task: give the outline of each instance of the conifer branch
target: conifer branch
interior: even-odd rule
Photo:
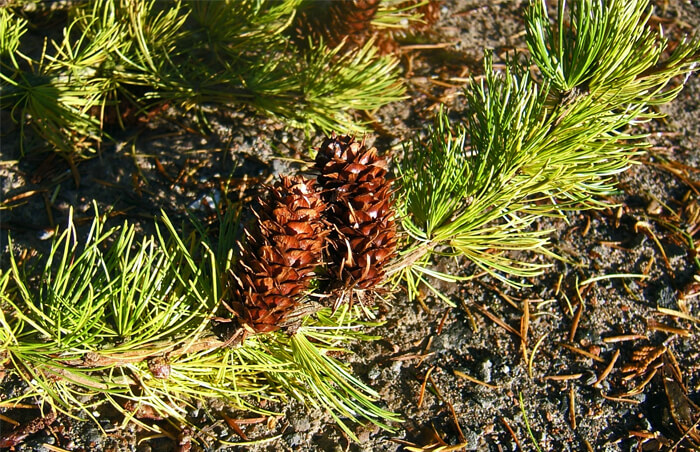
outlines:
[[[439,113],[425,143],[415,141],[399,167],[403,190],[398,197],[403,228],[417,242],[406,250],[418,250],[420,258],[406,262],[408,268],[398,276],[414,287],[416,277],[431,272],[423,266],[436,249],[463,257],[494,277],[521,286],[522,279],[538,275],[546,265],[511,258],[509,252],[518,251],[552,255],[548,248],[549,231],[535,231],[530,228],[540,216],[559,216],[563,210],[601,208],[607,205],[600,197],[615,192],[615,175],[625,170],[646,144],[644,135],[629,131],[635,124],[661,116],[652,108],[675,98],[684,80],[700,62],[700,40],[682,40],[670,55],[666,55],[667,39],[645,25],[650,14],[648,2],[580,0],[568,3],[560,1],[556,23],[549,22],[546,1],[533,1],[526,16],[530,55],[510,55],[504,72],[494,71],[489,53],[484,58],[485,77],[479,82],[473,81],[464,89],[469,110],[463,123],[450,124],[444,112]],[[534,79],[527,69],[531,59],[539,67],[541,80]],[[427,252],[424,243],[433,244]]]
[[[196,112],[204,127],[207,122],[205,113],[212,104],[236,109],[246,105],[265,115],[271,115],[308,132],[313,130],[346,132],[366,130],[354,120],[353,111],[374,109],[403,98],[405,89],[399,78],[398,61],[392,57],[379,55],[372,39],[354,50],[342,50],[342,45],[328,46],[320,42],[307,49],[295,46],[285,33],[302,2],[298,0],[271,1],[177,2],[167,7],[157,1],[106,0],[79,3],[72,7],[62,40],[50,43],[37,61],[22,53],[22,36],[26,23],[10,9],[2,9],[4,33],[0,45],[4,57],[0,69],[0,108],[11,110],[15,121],[22,125],[29,124],[45,140],[68,158],[88,156],[103,137],[110,138],[104,131],[106,118],[116,116],[116,122],[123,125],[120,105],[131,102],[140,113],[167,102]]]

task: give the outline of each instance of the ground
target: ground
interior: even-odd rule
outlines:
[[[565,219],[542,221],[537,227],[552,230],[552,246],[559,259],[539,258],[552,266],[523,290],[484,277],[442,288],[456,304],[454,308],[428,295],[422,303],[407,301],[400,291],[382,307],[384,325],[372,331],[382,339],[357,345],[348,359],[357,375],[380,392],[382,405],[405,418],[392,432],[357,425],[358,442],[350,441],[322,411],[290,403],[273,425],[258,422],[242,428],[250,439],[271,438],[250,450],[405,450],[410,446],[433,450],[445,443],[466,450],[616,451],[690,449],[680,437],[700,416],[700,323],[679,317],[678,311],[700,317],[700,283],[695,251],[674,227],[697,232],[700,213],[699,153],[700,77],[693,75],[675,102],[663,108],[666,118],[639,126],[651,135],[652,145],[619,180],[620,192],[605,211],[568,213]],[[113,134],[114,142],[103,144],[99,156],[78,165],[79,185],[65,162],[44,154],[19,158],[16,126],[2,113],[2,165],[0,169],[3,197],[14,208],[1,211],[3,252],[7,253],[7,231],[18,250],[46,250],[54,225],[64,224],[71,206],[79,219],[90,217],[93,202],[102,210],[112,209],[114,222],[133,221],[148,232],[161,209],[177,220],[184,219],[187,210],[207,215],[206,200],[219,196],[222,179],[236,180],[248,188],[298,166],[292,160],[308,157],[309,146],[320,144],[321,136],[307,140],[302,133],[245,111],[211,111],[212,132],[194,133],[189,116],[172,110]],[[424,48],[405,49],[402,58],[410,98],[374,113],[376,133],[366,138],[386,154],[399,150],[401,142],[424,133],[441,100],[460,116],[460,90],[468,76],[479,76],[484,48],[493,50],[498,63],[509,50],[525,48],[521,15],[525,2],[444,1],[439,22]],[[122,428],[104,412],[105,437],[94,425],[61,417],[52,427],[31,435],[15,450],[170,450],[174,443],[165,437],[146,440],[136,427]],[[700,5],[694,1],[656,1],[652,22],[661,24],[671,39],[700,29]],[[476,272],[468,262],[446,260],[438,264],[467,276]],[[240,441],[240,436],[220,422],[203,427],[215,429],[223,440]],[[3,384],[5,391],[20,390],[10,376]],[[29,189],[37,195],[9,202]],[[608,376],[598,383],[611,361],[615,361]],[[518,334],[528,337],[525,348]]]

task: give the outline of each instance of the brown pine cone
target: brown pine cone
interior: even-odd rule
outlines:
[[[326,205],[317,191],[315,182],[301,177],[284,177],[271,189],[269,199],[260,203],[260,207],[256,213],[257,221],[251,231],[246,231],[247,238],[245,246],[241,245],[237,265],[231,273],[230,286],[232,293],[231,309],[241,322],[247,324],[257,332],[268,332],[278,330],[298,308],[300,298],[308,288],[316,266],[320,265],[328,231],[322,218]]]
[[[330,47],[338,46],[344,39],[356,46],[362,46],[373,33],[371,22],[377,11],[381,0],[335,0],[326,2],[320,1],[312,2],[311,6],[300,13],[295,26],[296,39],[302,43],[306,43],[308,36],[321,36]]]
[[[391,199],[392,189],[392,180],[387,178],[387,162],[378,156],[376,148],[366,148],[364,142],[356,142],[353,137],[332,135],[323,142],[316,158],[316,167],[320,172],[318,182],[323,191],[323,196],[328,204],[327,219],[335,227],[329,236],[329,270],[346,289],[374,289],[384,278],[384,266],[393,256],[397,247],[395,215]]]

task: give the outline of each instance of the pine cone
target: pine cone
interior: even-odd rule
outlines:
[[[328,204],[327,220],[336,227],[329,236],[330,246],[328,250],[336,278],[347,288],[372,289],[384,279],[383,265],[394,255],[396,245],[396,228],[393,205],[390,197],[392,180],[387,179],[387,162],[378,156],[376,148],[366,149],[364,142],[358,142],[349,136],[339,137],[333,134],[323,142],[316,158],[316,166],[320,171],[318,181],[323,191],[324,198]]]
[[[331,48],[338,45],[345,39],[356,46],[362,46],[372,34],[372,27],[371,22],[377,11],[381,0],[335,0],[328,2],[317,1],[312,3],[311,7],[301,12],[294,28],[296,32],[296,39],[300,42],[305,43],[308,35],[320,35]]]
[[[430,0],[426,3],[422,0],[407,0],[400,3],[385,5],[384,15],[387,11],[418,13],[423,19],[419,21],[411,21],[408,27],[375,27],[371,22],[377,18],[383,0],[317,0],[307,4],[306,8],[299,11],[294,25],[291,29],[293,39],[302,47],[308,45],[308,37],[321,38],[331,47],[335,47],[345,40],[347,48],[361,47],[371,38],[375,40],[375,46],[383,54],[397,53],[400,48],[397,39],[418,33],[427,32],[438,20],[442,0]]]
[[[315,182],[302,177],[282,178],[270,191],[270,199],[259,203],[256,226],[252,231],[246,231],[247,239],[245,247],[241,245],[237,268],[232,273],[230,284],[233,300],[230,308],[242,322],[247,324],[257,332],[268,332],[278,330],[298,307],[300,297],[308,288],[316,266],[321,264],[324,245],[328,231],[321,218],[326,206],[316,188]]]

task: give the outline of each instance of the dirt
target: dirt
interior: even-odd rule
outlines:
[[[262,451],[297,450],[405,451],[407,446],[435,448],[442,444],[478,451],[670,450],[682,435],[675,421],[687,406],[689,419],[698,419],[700,400],[700,325],[660,312],[659,308],[700,314],[700,298],[692,279],[700,274],[693,249],[669,226],[688,227],[699,199],[700,77],[693,75],[677,99],[662,110],[668,117],[640,126],[651,135],[652,148],[619,179],[620,192],[606,211],[568,213],[565,220],[543,220],[536,227],[552,230],[551,243],[560,259],[536,258],[551,265],[541,277],[527,281],[529,287],[517,289],[485,277],[454,285],[440,285],[457,307],[451,307],[428,294],[422,305],[406,300],[401,292],[383,306],[385,325],[372,331],[383,339],[357,345],[348,359],[357,375],[381,394],[381,404],[405,418],[392,432],[356,425],[359,443],[351,441],[323,411],[291,402],[272,428],[259,424],[244,428],[250,439],[272,438],[249,449]],[[211,213],[202,201],[221,195],[220,181],[232,175],[242,182],[244,196],[254,196],[254,185],[299,168],[292,160],[307,157],[312,146],[320,144],[320,135],[307,140],[302,133],[246,111],[210,111],[211,132],[193,133],[194,119],[172,108],[159,117],[137,123],[125,131],[113,130],[113,142],[104,143],[97,157],[79,164],[79,184],[65,161],[42,154],[19,157],[18,129],[2,111],[2,162],[0,176],[5,200],[32,189],[38,192],[0,213],[3,229],[0,239],[5,267],[10,233],[15,249],[46,253],[54,225],[64,225],[71,206],[79,219],[91,217],[94,202],[101,212],[112,210],[114,225],[126,220],[139,224],[144,232],[152,231],[153,218],[163,209],[176,224],[190,212],[203,219]],[[415,50],[403,54],[410,99],[376,111],[377,133],[367,139],[385,151],[399,151],[401,141],[424,135],[441,99],[459,116],[463,108],[459,94],[463,78],[480,74],[483,49],[494,49],[496,62],[503,61],[506,51],[525,48],[522,18],[525,2],[446,1],[429,42],[450,43],[450,47]],[[30,435],[15,450],[79,450],[172,450],[174,442],[167,438],[147,439],[137,427],[118,428],[118,420],[103,412],[101,424],[106,436],[94,425],[60,416],[51,426]],[[700,29],[700,3],[693,1],[656,2],[655,16],[671,39]],[[646,347],[668,347],[663,364],[639,394],[625,396],[623,401],[606,399],[640,385],[650,372],[627,380],[622,368]],[[241,441],[240,437],[223,423],[197,411],[190,414],[205,428],[214,429],[222,440]],[[502,325],[519,332],[526,302],[529,307],[528,345],[525,353],[519,337]],[[472,275],[478,272],[469,262],[447,260],[440,264],[459,274]],[[673,368],[674,356],[687,394],[661,375]],[[599,387],[593,384],[618,352],[617,364]],[[22,383],[7,375],[2,385],[5,391],[21,391]],[[193,445],[194,450],[218,450],[219,444]],[[647,277],[612,277],[621,274],[643,274]],[[619,342],[610,341],[624,335],[636,335]],[[605,278],[585,285],[585,280],[600,276]],[[679,329],[674,333],[663,331],[663,325]],[[587,356],[562,344],[585,350]],[[0,434],[10,428],[2,421]]]

